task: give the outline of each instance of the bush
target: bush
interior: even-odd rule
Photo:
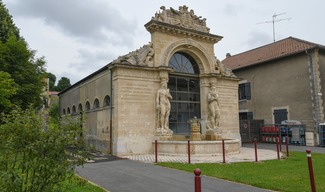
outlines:
[[[1,115],[0,136],[0,182],[1,190],[11,192],[18,192],[53,191],[53,189],[60,189],[60,185],[66,178],[68,174],[74,172],[75,166],[82,165],[85,161],[87,156],[85,141],[83,137],[80,119],[76,118],[68,117],[61,119],[60,125],[56,124],[52,124],[48,125],[45,117],[38,114],[31,108],[23,111],[17,108],[10,113]]]

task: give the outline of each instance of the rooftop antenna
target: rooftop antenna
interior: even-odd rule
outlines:
[[[277,19],[276,20],[277,16],[278,16],[286,14],[287,13],[280,13],[278,14],[274,13],[272,17],[272,20],[271,21],[267,21],[258,23],[255,24],[271,23],[273,24],[273,40],[275,43],[275,22],[277,22],[285,20],[289,20],[292,18]]]

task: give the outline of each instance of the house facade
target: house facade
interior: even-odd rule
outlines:
[[[60,116],[69,115],[79,116],[81,112],[85,117],[84,127],[87,143],[96,149],[109,154],[118,155],[146,154],[153,153],[155,140],[186,140],[191,132],[191,128],[189,123],[191,119],[200,119],[200,130],[203,140],[208,133],[210,139],[231,138],[240,139],[238,117],[238,78],[227,68],[222,65],[216,58],[214,52],[214,44],[221,40],[221,36],[211,34],[209,29],[206,25],[206,19],[196,16],[193,10],[188,10],[187,6],[180,6],[178,10],[171,8],[167,10],[163,5],[160,9],[145,26],[147,31],[151,33],[151,42],[125,55],[119,57],[97,71],[73,85],[59,94],[60,100]]]
[[[239,82],[239,120],[252,119],[264,120],[264,124],[279,124],[284,120],[296,120],[306,125],[306,145],[312,146],[319,145],[320,138],[320,133],[319,124],[324,122],[325,76],[325,46],[291,37],[254,49],[233,56],[229,55],[222,61],[225,66],[230,68],[241,79]]]

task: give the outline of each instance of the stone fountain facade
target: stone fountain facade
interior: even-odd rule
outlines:
[[[149,154],[154,152],[154,141],[158,139],[158,143],[183,142],[189,139],[197,143],[195,148],[196,154],[204,153],[208,154],[218,153],[212,149],[208,149],[205,145],[221,142],[221,139],[226,139],[226,143],[235,143],[227,147],[237,153],[241,145],[238,116],[238,78],[215,57],[214,45],[223,38],[211,33],[206,24],[206,19],[198,16],[186,6],[181,6],[177,9],[172,8],[166,9],[163,5],[145,26],[151,37],[150,42],[136,50],[117,58],[110,63],[64,91],[60,95],[60,115],[65,115],[72,110],[74,115],[84,112],[86,121],[84,124],[87,142],[98,150],[115,155]],[[177,77],[193,77],[199,80],[199,115],[196,119],[192,117],[188,123],[192,123],[192,131],[189,137],[175,133],[170,128],[171,111],[174,106],[170,104],[174,99],[169,86],[171,75],[177,75]],[[177,73],[177,70],[168,64],[176,53],[181,53],[191,58],[197,65],[195,69],[198,73],[188,74]],[[174,145],[172,153],[183,153],[179,146]],[[170,150],[170,146],[165,149]]]

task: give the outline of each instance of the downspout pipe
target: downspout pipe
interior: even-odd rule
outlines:
[[[109,67],[110,75],[110,132],[109,136],[110,142],[110,155],[113,155],[113,130],[112,126],[113,110],[113,87],[112,87],[113,85],[112,80],[113,82],[112,68]]]
[[[306,55],[307,54],[309,62],[309,66],[311,75],[312,91],[313,104],[313,108],[315,121],[315,125],[314,136],[317,138],[315,139],[319,138],[316,136],[319,134],[318,117],[316,94],[315,85],[315,76],[314,72],[312,55],[309,52],[308,54],[308,50],[305,50]],[[317,140],[317,143],[319,143],[319,140]]]

